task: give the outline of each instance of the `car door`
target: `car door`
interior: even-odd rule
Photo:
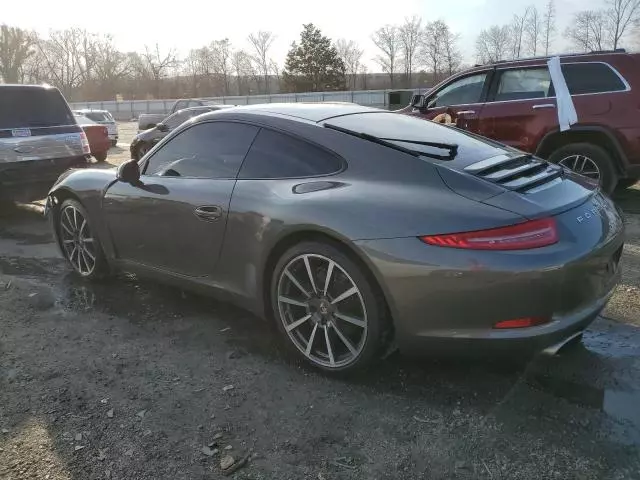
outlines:
[[[480,122],[484,127],[484,135],[513,147],[529,152],[534,152],[538,144],[544,135],[558,124],[555,98],[548,69],[546,64],[541,66],[498,69],[490,88],[487,100],[481,114]]]
[[[258,130],[256,126],[218,121],[198,123],[180,131],[157,149],[142,165],[140,184],[134,185],[118,181],[106,191],[103,205],[105,216],[118,259],[190,277],[206,277],[212,275],[216,265],[225,232],[230,201],[239,168]]]
[[[421,109],[420,114],[430,120],[434,120],[441,114],[448,114],[452,116],[452,121],[456,122],[456,117],[461,116],[464,128],[470,131],[482,134],[482,126],[478,121],[481,114],[492,71],[488,70],[473,73],[454,79],[426,97],[424,103],[425,107]]]

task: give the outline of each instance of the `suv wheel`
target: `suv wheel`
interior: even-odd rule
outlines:
[[[611,155],[602,148],[596,145],[587,143],[572,143],[564,146],[552,153],[549,157],[549,162],[560,164],[573,171],[597,181],[598,181],[603,191],[609,194],[613,191],[618,181],[617,176]]]

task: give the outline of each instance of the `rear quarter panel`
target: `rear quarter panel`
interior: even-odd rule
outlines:
[[[427,234],[479,229],[515,223],[523,219],[519,215],[473,201],[454,193],[445,186],[432,165],[409,155],[337,132],[313,127],[318,133],[329,135],[329,143],[334,151],[349,159],[347,169],[337,175],[306,179],[266,180],[238,180],[232,197],[225,238],[216,276],[222,287],[245,299],[259,313],[263,303],[264,280],[272,274],[264,269],[272,249],[289,236],[300,232],[325,234],[357,252],[356,240],[380,238],[414,237]],[[308,193],[296,193],[302,187]]]

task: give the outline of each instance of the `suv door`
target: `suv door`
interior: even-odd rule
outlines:
[[[508,145],[531,153],[535,152],[536,148],[543,136],[558,125],[556,103],[547,64],[538,66],[498,69],[495,74],[479,121],[483,126],[483,135]]]
[[[225,233],[229,206],[237,175],[246,154],[259,129],[251,125],[218,121],[196,124],[182,131],[162,145],[143,164],[140,184],[134,185],[117,181],[107,191],[104,198],[104,212],[118,258],[128,262],[190,277],[207,277],[213,275]]]
[[[481,114],[492,71],[487,70],[470,74],[463,77],[458,77],[429,95],[425,99],[424,106],[420,111],[420,115],[432,120],[439,115],[449,113],[453,118],[451,119],[454,123],[459,114],[466,120],[465,128],[473,132],[482,134],[482,127],[478,121]]]

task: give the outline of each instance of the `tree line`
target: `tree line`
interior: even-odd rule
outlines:
[[[554,52],[554,46],[557,42],[556,9],[554,0],[549,0],[541,11],[534,6],[527,7],[523,13],[514,15],[511,23],[502,25],[493,25],[481,31],[476,40],[476,55],[479,62],[484,63],[541,55],[548,55]],[[573,14],[568,26],[562,35],[573,53],[612,50],[623,47],[625,41],[629,42],[632,32],[636,35],[640,19],[640,0],[604,0],[602,9],[579,11]]]
[[[371,40],[376,49],[373,60],[382,73],[369,72],[362,47],[355,40],[327,38],[314,24],[304,24],[299,40],[292,42],[284,65],[279,65],[271,53],[276,34],[267,30],[249,33],[244,47],[234,46],[226,37],[192,49],[181,59],[175,49],[148,44],[140,52],[125,52],[118,49],[112,35],[98,34],[79,28],[51,31],[45,36],[12,26],[0,25],[0,79],[6,83],[49,83],[59,88],[70,101],[111,100],[115,98],[134,99],[245,95],[289,92],[346,90],[429,86],[464,68],[459,37],[443,19],[425,22],[418,16],[412,16],[397,24],[384,25],[372,33]],[[542,11],[531,5],[508,24],[491,26],[481,31],[476,40],[476,61],[483,63],[554,53],[558,40],[554,0],[548,0]],[[619,48],[628,42],[639,22],[640,0],[605,0],[602,9],[576,12],[562,36],[576,52]]]

